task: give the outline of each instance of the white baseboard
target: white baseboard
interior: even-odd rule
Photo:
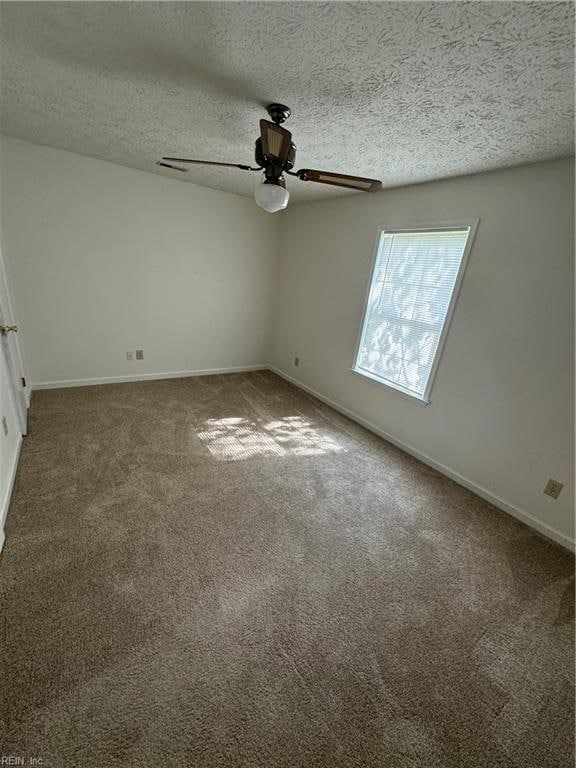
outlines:
[[[1,551],[5,540],[4,525],[8,512],[19,460],[22,443],[22,435],[19,435],[16,451],[8,475],[8,484],[3,497],[0,503],[0,553]]]
[[[102,377],[87,379],[80,379],[39,382],[32,383],[32,390],[54,389],[98,385],[102,384],[119,383],[192,377],[212,375],[249,372],[261,370],[266,370],[270,367],[264,363],[260,365],[242,366],[226,368],[204,369],[129,375],[110,377]]]
[[[277,368],[273,366],[267,366],[270,370],[290,383],[318,399],[375,434],[443,474],[503,511],[511,515],[550,539],[570,550],[575,552],[575,542],[563,533],[537,519],[488,490],[441,463],[433,459],[412,446],[396,438],[354,412],[318,392]]]

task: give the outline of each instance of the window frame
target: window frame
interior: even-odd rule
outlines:
[[[480,218],[459,220],[420,222],[410,224],[406,226],[378,227],[377,235],[365,295],[363,300],[361,317],[354,354],[351,371],[364,379],[421,405],[428,406],[431,402],[431,394],[442,355],[455,310],[468,261],[480,220]],[[459,267],[450,301],[442,328],[426,388],[422,396],[418,395],[403,387],[358,367],[358,359],[368,315],[369,298],[372,288],[380,246],[383,234],[422,232],[434,232],[459,229],[469,228],[468,236]]]

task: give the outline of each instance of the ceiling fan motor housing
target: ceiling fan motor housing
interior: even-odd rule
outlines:
[[[284,171],[289,171],[294,167],[296,152],[296,148],[295,144],[291,143],[290,150],[286,160],[282,166],[278,165],[271,161],[264,155],[262,147],[262,140],[260,136],[255,143],[255,161],[257,166],[264,168],[267,180],[279,179],[282,175]]]

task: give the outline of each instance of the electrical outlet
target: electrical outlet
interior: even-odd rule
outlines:
[[[563,488],[563,484],[556,480],[550,478],[545,486],[544,493],[554,499],[558,498]]]
[[[136,350],[136,360],[142,360],[144,359],[144,355],[143,350]]]
[[[2,419],[2,423],[4,434],[7,435],[8,433],[8,425],[7,420],[5,416],[3,416]]]
[[[126,353],[126,359],[129,361],[133,361],[135,358],[135,353],[131,351],[130,351]]]
[[[299,366],[299,357],[295,357],[294,360],[294,366],[297,367]]]

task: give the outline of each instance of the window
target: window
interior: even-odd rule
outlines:
[[[468,254],[476,224],[381,231],[365,311],[354,367],[357,372],[420,400],[427,402]]]

